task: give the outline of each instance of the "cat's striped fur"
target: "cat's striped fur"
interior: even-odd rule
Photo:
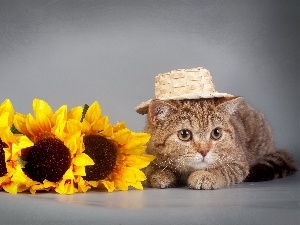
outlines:
[[[240,97],[235,98],[216,98],[210,99],[166,101],[155,100],[150,103],[145,131],[152,135],[147,147],[147,153],[155,155],[156,159],[146,170],[149,185],[153,187],[162,188],[172,187],[180,185],[187,185],[193,189],[215,189],[245,181],[263,181],[286,176],[294,173],[296,169],[293,159],[285,150],[275,151],[271,129],[263,115],[255,110]]]

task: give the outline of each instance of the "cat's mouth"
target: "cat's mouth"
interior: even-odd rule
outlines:
[[[205,156],[203,157],[200,153],[196,153],[194,154],[187,154],[183,156],[183,162],[185,166],[195,169],[203,169],[209,166],[211,164],[210,160],[211,161],[209,156]]]

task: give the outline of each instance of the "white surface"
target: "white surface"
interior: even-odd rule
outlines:
[[[295,225],[300,224],[300,178],[299,173],[289,177],[266,182],[254,183],[244,183],[218,190],[192,190],[185,188],[163,189],[155,189],[147,188],[143,191],[133,190],[125,192],[118,192],[108,193],[92,191],[84,194],[77,194],[69,196],[52,193],[39,193],[35,195],[24,193],[13,195],[1,192],[0,197],[1,205],[0,209],[0,225],[39,225],[43,224],[64,225],[81,225],[85,224],[110,225],[205,225],[281,225]]]

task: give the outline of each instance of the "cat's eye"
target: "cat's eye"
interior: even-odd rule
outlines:
[[[220,139],[222,135],[222,129],[218,127],[214,129],[213,129],[210,135],[211,139],[216,140]]]
[[[190,141],[192,138],[192,133],[191,131],[187,129],[183,129],[183,130],[178,131],[178,138],[182,141]]]

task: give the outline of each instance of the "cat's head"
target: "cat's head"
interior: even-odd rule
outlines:
[[[150,103],[148,113],[146,131],[151,134],[151,138],[149,142],[147,151],[157,156],[155,163],[162,167],[168,167],[172,169],[180,171],[201,169],[216,165],[226,158],[230,157],[230,153],[235,149],[235,136],[233,127],[230,121],[231,116],[235,113],[242,98],[237,96],[236,98],[225,98],[203,99],[196,100],[166,101],[157,100]]]

